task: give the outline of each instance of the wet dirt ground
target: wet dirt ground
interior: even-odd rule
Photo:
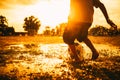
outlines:
[[[66,44],[62,43],[58,43],[52,44],[53,43],[49,44],[15,44],[1,45],[0,48],[0,80],[120,80],[120,76],[119,78],[120,72],[120,47],[118,46],[114,46],[99,44],[95,44],[95,46],[99,52],[100,54],[99,58],[96,60],[95,61],[89,60],[91,57],[91,52],[88,47],[84,44],[81,44],[84,48],[85,51],[83,56],[85,60],[83,62],[79,63],[71,62],[70,57],[68,53],[68,47]]]

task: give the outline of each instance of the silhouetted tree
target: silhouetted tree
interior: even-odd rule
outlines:
[[[50,35],[51,33],[50,34],[51,30],[50,32],[50,27],[48,26],[45,27],[44,35]]]
[[[108,28],[102,26],[96,25],[96,26],[90,29],[89,31],[89,35],[98,36],[107,36],[110,35],[108,36],[118,35],[119,31],[116,29],[112,28],[108,29]]]
[[[115,29],[111,27],[112,28],[108,29],[108,35],[113,36],[114,35],[118,35],[119,34],[119,30],[117,29]]]
[[[8,23],[6,17],[1,15],[0,18],[0,35],[7,36],[12,35],[16,32],[15,31],[13,27],[8,27]]]
[[[56,35],[60,35],[60,27],[58,26],[56,26]]]
[[[8,24],[6,17],[1,15],[0,18],[0,27],[9,27],[7,26]]]
[[[67,26],[67,23],[62,23],[60,24],[59,25],[59,35],[62,35],[66,26]]]
[[[105,27],[98,25],[96,25],[96,26],[90,29],[89,34],[92,35],[97,36],[101,36],[108,35],[108,29]]]
[[[24,23],[23,27],[25,31],[28,31],[28,35],[31,35],[32,36],[37,34],[39,29],[41,25],[40,20],[39,19],[34,17],[35,16],[29,16],[31,17],[27,17],[24,19]]]
[[[51,35],[54,36],[55,36],[55,29],[52,29],[51,31]]]

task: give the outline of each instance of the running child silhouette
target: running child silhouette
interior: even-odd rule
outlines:
[[[99,8],[100,8],[100,9],[102,12],[108,24],[115,29],[116,29],[117,26],[111,21],[109,17],[106,9],[103,3],[101,2],[99,1],[101,0],[70,0],[70,13],[68,19],[68,24],[63,34],[63,39],[65,43],[67,43],[72,52],[72,54],[70,54],[71,58],[72,58],[76,59],[74,60],[78,62],[80,61],[78,57],[76,52],[74,40],[77,39],[79,42],[83,42],[82,41],[91,49],[92,53],[92,60],[94,60],[98,58],[99,54],[91,42],[88,38],[88,30],[92,24],[93,21],[94,7]]]

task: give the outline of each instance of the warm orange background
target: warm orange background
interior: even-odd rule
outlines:
[[[9,26],[13,26],[15,29],[15,31],[24,31],[22,26],[23,26],[25,16],[26,17],[30,17],[28,16],[35,15],[33,16],[38,17],[42,24],[41,28],[39,29],[43,30],[46,25],[48,25],[52,27],[52,28],[56,26],[58,24],[62,22],[67,22],[67,18],[69,13],[69,0],[3,0],[1,1],[0,2],[0,15],[1,15],[5,16],[8,20]],[[109,15],[112,20],[119,26],[120,26],[120,0],[101,0],[99,1],[103,2],[107,9]],[[95,9],[94,17],[94,21],[92,26],[97,25],[95,24],[105,26],[109,27],[109,26],[106,22],[103,15],[100,11],[99,9]]]

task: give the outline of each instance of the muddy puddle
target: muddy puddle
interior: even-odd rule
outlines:
[[[83,63],[78,63],[68,62],[70,61],[70,57],[68,53],[68,46],[65,44],[13,44],[11,45],[5,45],[0,47],[0,80],[79,80],[77,79],[82,80],[100,80],[104,79],[113,80],[115,77],[116,79],[116,80],[120,79],[119,74],[120,76],[120,47],[113,46],[100,44],[95,44],[95,46],[99,52],[100,54],[99,58],[95,61],[87,60],[91,58],[91,54],[92,54],[88,47],[84,44],[80,44],[84,47],[84,51],[85,51],[83,56],[85,60]]]

